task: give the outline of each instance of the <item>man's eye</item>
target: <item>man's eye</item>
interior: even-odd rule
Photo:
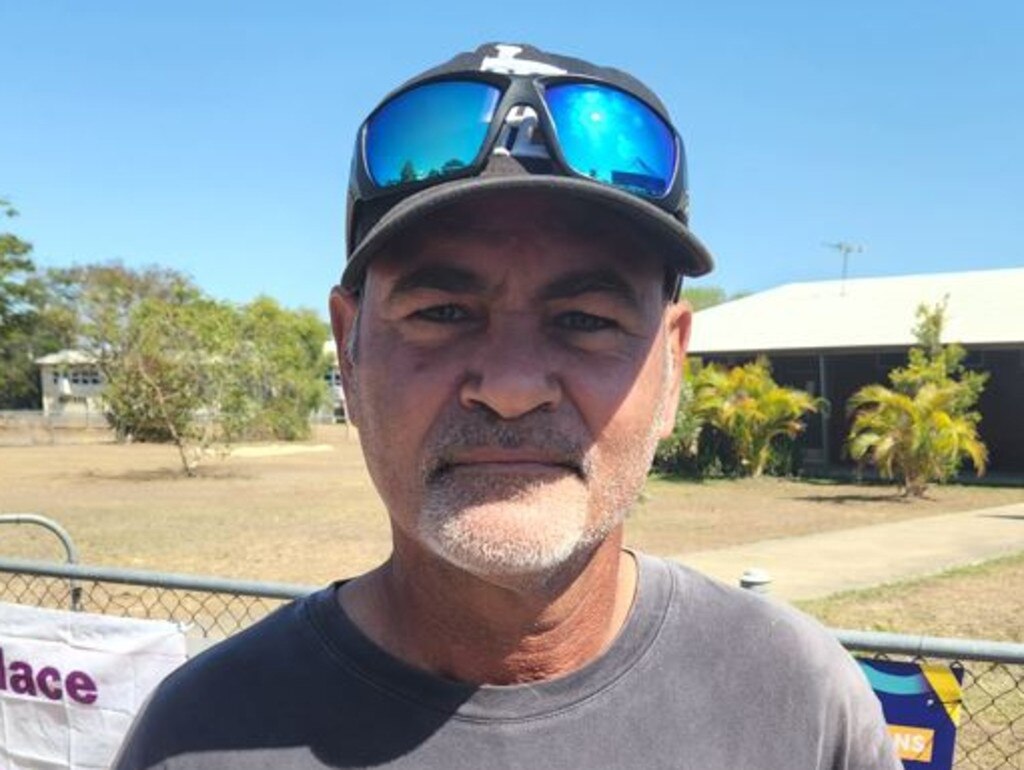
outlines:
[[[469,314],[466,309],[458,305],[452,304],[442,304],[421,309],[412,314],[415,318],[437,323],[455,323],[469,319]]]
[[[557,326],[568,331],[591,332],[600,331],[617,328],[618,324],[613,320],[580,311],[570,311],[558,315],[555,320]]]

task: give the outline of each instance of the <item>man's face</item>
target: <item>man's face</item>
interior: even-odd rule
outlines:
[[[619,524],[643,485],[658,437],[672,428],[689,313],[664,301],[664,266],[621,226],[610,225],[594,212],[540,194],[507,193],[457,206],[393,245],[372,264],[361,299],[335,294],[331,312],[342,355],[347,397],[371,474],[391,516],[397,547],[421,547],[461,569],[500,584],[544,577],[589,554]]]

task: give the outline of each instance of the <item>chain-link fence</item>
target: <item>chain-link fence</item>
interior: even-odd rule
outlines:
[[[1018,770],[1024,767],[1024,665],[972,660],[956,663],[964,667],[964,715],[957,737],[957,768],[1012,768]]]
[[[1024,770],[1024,645],[973,640],[946,639],[851,631],[835,631],[845,647],[859,657],[927,663],[943,663],[962,671],[963,703],[956,741],[954,767],[958,770]]]
[[[193,639],[217,640],[243,629],[290,600],[313,591],[314,587],[56,564],[0,559],[0,601],[63,609],[74,609],[111,615],[169,620],[184,623]],[[963,706],[957,738],[955,768],[959,770],[1024,770],[1024,645],[968,640],[939,639],[867,632],[836,631],[837,638],[852,652],[860,657],[947,663],[963,669]]]
[[[116,616],[168,620],[181,623],[191,637],[212,640],[224,638],[248,626],[292,599],[314,591],[314,587],[107,568],[99,568],[70,564],[53,564],[0,558],[0,600],[55,609],[72,609]]]

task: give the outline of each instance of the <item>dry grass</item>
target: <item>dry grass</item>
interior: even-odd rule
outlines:
[[[823,599],[798,603],[799,607],[832,627],[1024,643],[1024,556],[1023,552],[976,565],[950,570],[937,575],[875,588],[846,593]],[[1024,767],[1021,737],[1024,732],[1024,666],[994,664],[982,661],[966,661],[964,700],[966,718],[959,731],[958,750],[970,756],[969,767],[986,768]]]
[[[338,425],[319,428],[310,445],[328,444],[331,449],[283,456],[234,456],[206,463],[197,479],[182,478],[174,449],[166,446],[103,443],[0,447],[0,513],[31,512],[54,517],[70,531],[85,563],[313,584],[363,571],[386,557],[390,546],[386,515],[365,471],[355,434]],[[930,500],[904,500],[887,487],[784,481],[772,479],[691,483],[652,479],[627,528],[630,543],[652,553],[675,554],[782,536],[803,534],[1024,501],[1024,489],[963,487],[936,488]],[[0,533],[0,555],[50,559],[63,558],[54,538],[33,528],[6,526]]]
[[[862,629],[913,634],[975,638],[1024,643],[1024,552],[980,564],[951,570],[936,575],[874,588],[846,593],[822,599],[798,603],[801,608],[831,627]]]
[[[630,541],[641,549],[656,553],[673,554],[724,547],[778,537],[804,535],[1014,503],[1024,501],[1024,489],[965,486],[932,487],[924,500],[899,496],[892,486],[842,483],[824,480],[792,480],[771,478],[709,481],[698,483],[653,478],[648,483],[644,500],[635,512],[630,523]]]

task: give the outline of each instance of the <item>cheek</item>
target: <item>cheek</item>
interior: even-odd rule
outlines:
[[[664,390],[664,362],[654,347],[648,354],[625,359],[611,359],[596,367],[592,360],[587,366],[567,367],[564,380],[567,392],[586,421],[591,435],[612,437],[639,432],[644,436],[651,424]]]
[[[580,399],[590,398],[593,402],[582,412],[588,416],[595,438],[594,461],[606,474],[645,477],[659,433],[669,391],[668,361],[661,345],[654,345],[639,367],[619,373],[617,377],[610,373]]]
[[[400,344],[388,332],[366,337],[353,371],[361,417],[360,431],[368,455],[386,458],[386,464],[404,467],[396,473],[409,473],[409,464],[413,463],[432,422],[446,407],[457,392],[458,370],[443,354],[418,352]]]
[[[594,478],[590,516],[597,522],[616,522],[634,506],[646,480],[657,443],[660,414],[665,400],[665,378],[662,370],[659,377],[644,376],[635,381],[608,417],[596,437],[591,456]]]

